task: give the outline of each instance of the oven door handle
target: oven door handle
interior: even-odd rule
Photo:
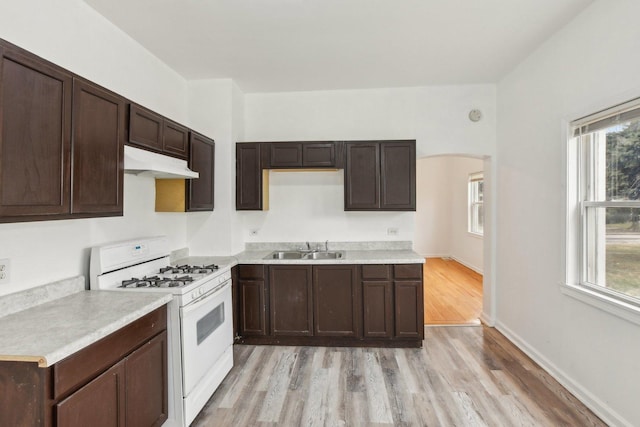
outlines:
[[[185,316],[191,312],[196,310],[203,305],[210,303],[209,298],[213,297],[215,293],[216,294],[222,292],[229,282],[228,280],[221,285],[215,288],[204,294],[197,299],[182,307],[181,311]]]

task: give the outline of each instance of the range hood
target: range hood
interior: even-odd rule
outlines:
[[[138,175],[151,176],[157,179],[191,179],[199,177],[199,173],[193,171],[188,168],[186,161],[168,156],[140,149],[125,145],[124,150],[124,172]]]

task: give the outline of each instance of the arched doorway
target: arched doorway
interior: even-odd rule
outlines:
[[[448,154],[422,158],[417,160],[417,202],[414,250],[426,258],[425,271],[425,325],[480,324],[480,320],[489,325],[493,324],[492,282],[493,244],[493,200],[492,163],[490,157],[459,154]],[[478,218],[482,224],[478,230]],[[470,194],[476,199],[470,200]]]

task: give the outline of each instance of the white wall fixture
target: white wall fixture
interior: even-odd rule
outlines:
[[[478,109],[472,109],[469,113],[468,115],[469,119],[473,122],[477,122],[481,120],[482,116],[482,112]]]

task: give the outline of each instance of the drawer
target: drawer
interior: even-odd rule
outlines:
[[[375,279],[386,280],[390,279],[391,275],[390,273],[391,271],[390,265],[362,265],[362,280],[370,280]]]
[[[266,270],[265,265],[239,265],[238,270],[238,275],[239,279],[250,280],[264,280],[266,277]]]
[[[167,320],[167,308],[163,306],[118,330],[98,341],[57,363],[53,367],[53,398],[56,399],[70,391],[74,390],[90,381],[109,368],[162,331],[166,330]]]
[[[394,266],[394,278],[402,280],[403,279],[422,279],[423,264],[398,264]]]

